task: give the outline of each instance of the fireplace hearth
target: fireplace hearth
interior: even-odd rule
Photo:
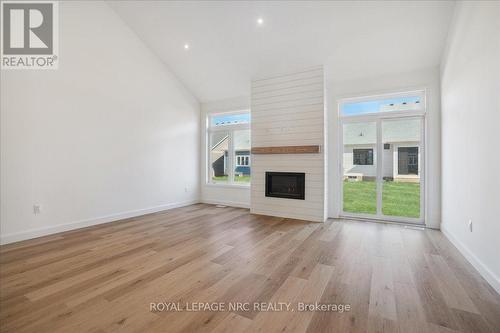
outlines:
[[[292,199],[305,200],[305,173],[277,172],[266,172],[265,193],[266,197],[275,197],[279,198]]]

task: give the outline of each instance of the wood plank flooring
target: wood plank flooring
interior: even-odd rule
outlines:
[[[446,239],[439,231],[410,229],[400,226],[351,221],[330,220],[325,223],[311,223],[289,219],[252,215],[244,209],[199,204],[145,216],[50,236],[0,247],[0,332],[310,332],[500,332],[500,297]],[[221,302],[227,308],[223,311],[150,311],[151,302],[178,302],[182,306],[196,302]],[[298,302],[349,305],[351,311],[298,311]],[[256,302],[267,304],[290,304],[290,311],[270,312],[252,308]],[[228,309],[229,304],[248,304],[251,309]]]

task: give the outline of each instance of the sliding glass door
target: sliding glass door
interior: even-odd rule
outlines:
[[[425,111],[418,104],[424,99],[420,97],[400,97],[366,102],[352,102],[344,109],[348,111],[377,109],[369,114],[340,114],[340,157],[341,165],[340,180],[341,216],[359,217],[413,223],[424,223],[424,217],[424,131],[424,123]],[[410,102],[412,107],[406,107]],[[396,109],[401,112],[390,111]]]
[[[342,179],[343,187],[343,211],[356,214],[377,214],[377,146],[376,142],[377,138],[376,134],[377,130],[376,122],[355,122],[343,124],[343,155],[342,153],[343,167]]]
[[[423,170],[422,163],[421,147],[422,119],[416,119],[408,119],[386,120],[382,121],[382,141],[384,149],[383,158],[382,214],[388,216],[419,219],[421,216],[421,180]]]
[[[419,223],[423,221],[423,188],[422,183],[424,170],[423,157],[423,117],[418,117],[404,118],[381,118],[368,121],[359,121],[352,119],[342,122],[342,147],[341,151],[342,171],[341,177],[342,187],[342,214],[346,216],[370,217],[398,221]]]

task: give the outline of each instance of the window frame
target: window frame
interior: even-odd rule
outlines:
[[[234,111],[216,112],[208,113],[206,116],[206,161],[205,166],[206,170],[205,175],[205,181],[206,185],[215,186],[245,187],[246,188],[250,187],[251,180],[247,183],[235,181],[235,169],[236,165],[234,141],[234,132],[240,130],[251,130],[251,114],[249,109],[243,109]],[[227,160],[228,168],[228,181],[214,181],[211,177],[211,162],[210,158],[211,136],[213,132],[228,132],[228,156]],[[250,114],[250,120],[248,123],[214,126],[211,125],[213,117],[224,115],[235,115],[238,114]],[[249,159],[249,168],[250,166],[250,157]]]

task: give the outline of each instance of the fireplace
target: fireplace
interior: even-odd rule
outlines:
[[[276,197],[281,198],[292,199],[305,200],[305,173],[276,172],[266,172],[265,196],[270,197]]]

